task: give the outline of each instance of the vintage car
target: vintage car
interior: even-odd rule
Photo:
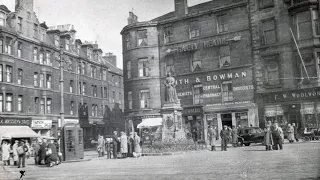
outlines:
[[[252,143],[263,143],[264,141],[264,131],[262,130],[258,127],[245,127],[239,132],[238,141],[238,145],[240,146],[244,146],[242,145],[248,146]]]

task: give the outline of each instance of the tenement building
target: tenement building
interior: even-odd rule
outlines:
[[[295,123],[301,131],[315,128],[319,128],[320,108],[320,96],[319,79],[320,71],[319,66],[320,48],[319,13],[319,0],[249,0],[250,22],[252,29],[252,39],[254,67],[254,73],[256,85],[256,101],[259,106],[259,115],[260,125],[264,125],[266,121],[276,121],[283,125],[287,123]]]
[[[137,17],[131,11],[128,20],[128,25],[124,27],[121,33],[123,38],[123,53],[125,96],[125,114],[127,119],[132,119],[135,125],[147,118],[157,118],[164,101],[165,88],[164,83],[166,76],[170,73],[176,80],[176,86],[177,94],[183,107],[183,124],[187,132],[192,133],[194,140],[206,140],[206,129],[209,124],[216,125],[220,130],[223,125],[259,126],[258,113],[258,108],[254,102],[254,96],[255,88],[254,83],[252,51],[248,6],[248,2],[239,0],[215,0],[189,7],[186,0],[174,0],[175,11],[146,22],[138,22]]]
[[[33,0],[16,0],[15,12],[10,12],[5,5],[0,5],[0,126],[28,126],[38,133],[44,136],[58,136],[62,123],[79,123],[84,130],[84,140],[88,140],[95,137],[100,133],[123,128],[120,116],[123,108],[123,98],[122,71],[116,67],[116,57],[109,52],[104,56],[97,43],[82,42],[80,39],[76,39],[76,32],[72,25],[63,25],[49,28],[45,23],[40,23],[36,15],[33,10]],[[64,94],[64,112],[60,111],[61,107],[60,88],[60,79],[64,82],[63,90]],[[63,62],[64,76],[60,77],[60,60]],[[60,112],[64,113],[65,121],[61,123],[60,116]]]

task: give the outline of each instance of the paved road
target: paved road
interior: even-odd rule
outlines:
[[[109,180],[122,179],[148,180],[155,179],[188,179],[192,180],[197,179],[220,179],[227,180],[236,179],[240,180],[245,179],[251,180],[266,179],[277,179],[282,180],[287,179],[291,180],[300,179],[313,179],[320,178],[320,142],[310,143],[286,144],[283,151],[264,151],[264,146],[254,146],[239,148],[229,148],[227,152],[212,152],[192,153],[170,156],[160,156],[144,157],[135,159],[131,158],[126,159],[110,160],[103,158],[94,158],[90,161],[71,163],[66,163],[52,168],[44,167],[39,167],[29,164],[25,169],[27,175],[21,179],[28,179],[32,180],[43,179],[73,180],[88,179],[111,179]],[[0,166],[0,179],[20,179],[20,169],[6,166],[5,170]]]

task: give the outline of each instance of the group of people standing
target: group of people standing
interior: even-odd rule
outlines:
[[[208,137],[209,143],[211,147],[211,151],[216,151],[216,140],[219,140],[219,135],[221,139],[221,151],[227,151],[227,145],[228,143],[232,143],[233,147],[237,147],[238,145],[238,137],[239,129],[238,129],[234,126],[233,125],[232,129],[225,125],[224,124],[222,131],[221,129],[220,134],[218,134],[217,127],[210,126],[208,130]]]
[[[15,140],[13,145],[11,145],[9,140],[3,140],[2,143],[1,147],[2,155],[2,160],[5,166],[11,164],[10,161],[13,160],[13,164],[14,166],[18,166],[18,168],[23,167],[25,167],[25,159],[30,157],[31,153],[31,148],[27,140],[22,139],[19,141],[20,140]]]
[[[103,136],[99,135],[97,149],[100,158],[105,155],[105,152],[107,154],[107,158],[111,159],[111,155],[113,156],[112,158],[114,159],[132,157],[140,157],[141,155],[141,149],[140,142],[141,142],[140,138],[136,132],[131,132],[129,137],[124,132],[120,132],[120,136],[119,136],[117,131],[114,131],[112,138],[108,138],[105,139]]]
[[[32,145],[34,150],[34,160],[36,165],[49,165],[47,166],[52,167],[55,165],[59,165],[62,161],[62,154],[60,151],[60,146],[58,140],[54,140],[52,139],[48,141],[47,139],[43,138],[44,139],[40,138],[35,141],[34,141]]]

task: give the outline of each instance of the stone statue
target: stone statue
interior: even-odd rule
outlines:
[[[174,77],[172,77],[170,72],[168,72],[165,84],[166,89],[165,94],[166,92],[165,96],[165,100],[166,102],[170,102],[178,104],[179,103],[179,99],[178,99],[175,86],[176,86],[176,83]]]

